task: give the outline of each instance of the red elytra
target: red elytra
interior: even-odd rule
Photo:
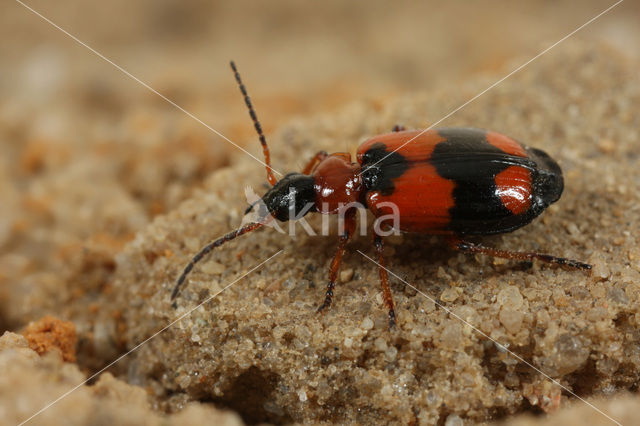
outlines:
[[[590,270],[591,265],[578,261],[534,252],[517,252],[494,249],[463,240],[467,235],[485,235],[509,232],[528,224],[552,203],[558,200],[563,190],[562,172],[557,163],[543,151],[525,146],[503,134],[470,128],[456,128],[406,131],[398,126],[390,133],[371,138],[359,146],[355,163],[349,153],[317,153],[300,173],[290,173],[278,181],[271,168],[269,150],[259,122],[235,64],[230,63],[263,148],[268,181],[272,186],[262,198],[257,221],[237,229],[203,247],[187,265],[178,279],[171,295],[172,301],[176,298],[185,279],[196,263],[212,250],[233,239],[261,227],[271,220],[287,221],[311,212],[344,215],[344,229],[339,238],[337,251],[330,266],[326,294],[317,312],[323,311],[331,305],[338,272],[346,246],[356,227],[355,208],[345,209],[340,207],[355,202],[368,207],[378,219],[395,212],[398,220],[395,224],[399,231],[432,235],[443,235],[454,249],[510,259],[527,260],[536,259],[577,269]],[[383,295],[391,326],[395,326],[395,309],[384,264],[382,235],[374,230],[373,241],[376,250]],[[382,228],[393,224],[382,222]]]

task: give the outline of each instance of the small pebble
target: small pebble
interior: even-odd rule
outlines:
[[[605,154],[610,154],[614,152],[616,148],[616,144],[613,140],[609,139],[603,139],[598,143],[598,147],[601,152]]]
[[[456,414],[450,414],[447,418],[445,422],[445,426],[463,426],[464,424],[463,420]]]
[[[381,352],[386,351],[387,347],[387,341],[381,337],[379,337],[375,340],[374,345],[375,349]]]
[[[393,387],[387,384],[383,386],[380,392],[383,396],[389,396],[393,394]]]
[[[459,295],[456,289],[454,288],[446,288],[441,294],[440,299],[444,302],[451,302],[455,301],[458,297]]]
[[[397,356],[398,351],[396,347],[394,346],[389,346],[385,352],[385,356],[388,361],[391,362],[395,360]]]
[[[352,278],[354,274],[354,270],[351,268],[350,268],[340,272],[340,280],[342,283],[346,283],[350,281]]]
[[[507,308],[513,310],[517,310],[521,308],[523,304],[523,297],[519,290],[517,286],[508,286],[500,291],[497,297],[497,301],[502,307]]]
[[[592,271],[592,276],[596,277],[601,280],[606,280],[610,275],[610,271],[606,263],[606,261],[602,255],[592,256],[592,262],[593,266]]]
[[[440,338],[444,346],[450,349],[456,349],[460,348],[462,337],[463,339],[462,329],[461,325],[455,320],[453,320],[457,322],[451,322],[445,326],[443,331],[440,336]]]
[[[510,309],[502,308],[499,314],[499,319],[502,324],[508,332],[515,334],[519,331],[522,325],[523,317],[523,312]]]
[[[373,328],[374,324],[371,318],[367,317],[362,321],[361,326],[361,328],[365,330],[370,330]]]

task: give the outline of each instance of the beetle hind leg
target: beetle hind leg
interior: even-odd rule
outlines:
[[[584,270],[590,270],[592,265],[575,260],[534,252],[519,252],[496,249],[484,246],[480,244],[471,243],[457,238],[451,238],[448,243],[455,249],[467,253],[479,253],[494,257],[519,260],[529,260],[536,259],[548,263],[566,266],[570,268]]]
[[[389,322],[390,328],[394,328],[396,323],[395,308],[392,294],[390,288],[388,278],[387,271],[384,265],[383,244],[382,236],[374,233],[373,242],[377,256],[379,272],[383,294],[383,299],[388,311]]]

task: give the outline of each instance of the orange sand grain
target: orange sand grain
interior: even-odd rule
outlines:
[[[52,316],[46,316],[37,321],[29,323],[22,333],[29,343],[29,347],[41,355],[53,350],[58,350],[61,354],[64,361],[69,362],[74,362],[76,358],[75,350],[77,341],[76,329],[74,323],[60,320]]]

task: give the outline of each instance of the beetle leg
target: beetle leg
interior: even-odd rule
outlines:
[[[328,155],[329,154],[325,151],[319,151],[307,164],[304,168],[302,172],[302,174],[309,175],[313,170],[316,165],[321,161],[325,159]]]
[[[339,236],[338,247],[330,266],[329,271],[329,280],[324,301],[317,310],[318,314],[330,306],[332,302],[333,292],[337,278],[338,273],[347,243],[352,236],[355,230],[356,220],[356,210],[352,208],[345,212],[344,217],[344,232]]]
[[[456,238],[450,238],[449,243],[454,249],[468,253],[480,253],[495,257],[520,260],[526,260],[537,259],[544,262],[567,266],[575,269],[590,270],[592,265],[575,260],[533,252],[521,252],[509,251],[491,248],[478,244],[472,243]]]
[[[398,124],[397,124],[392,128],[392,132],[398,132],[406,130],[405,126]]]
[[[374,232],[373,242],[378,259],[379,274],[383,293],[383,299],[388,311],[390,329],[395,327],[395,312],[394,303],[389,284],[387,272],[384,265],[383,247],[383,241],[382,237]]]

